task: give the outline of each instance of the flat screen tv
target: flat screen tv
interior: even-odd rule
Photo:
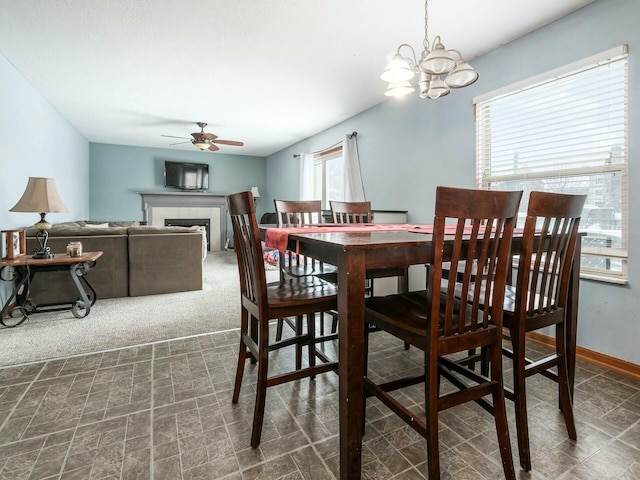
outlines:
[[[209,178],[209,166],[208,164],[165,161],[164,176],[166,187],[187,190],[207,190],[209,186],[208,180]]]

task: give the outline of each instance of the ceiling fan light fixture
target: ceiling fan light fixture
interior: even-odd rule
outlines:
[[[171,145],[187,143],[191,143],[197,148],[202,151],[207,150],[214,152],[220,149],[217,144],[244,147],[244,143],[239,141],[218,139],[218,136],[204,131],[204,127],[206,127],[208,123],[200,122],[195,123],[200,127],[201,131],[192,133],[190,139],[187,137],[180,137],[168,135],[161,135],[165,137],[186,139],[186,142],[179,142]]]

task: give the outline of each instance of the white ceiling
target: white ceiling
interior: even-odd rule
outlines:
[[[378,78],[386,63],[401,42],[420,50],[424,33],[424,3],[417,0],[0,0],[0,52],[91,142],[166,148],[173,141],[160,135],[188,136],[198,130],[195,121],[208,122],[206,130],[222,138],[245,141],[245,147],[221,146],[220,153],[266,156],[384,101],[385,83]],[[445,46],[459,50],[470,60],[594,1],[590,0],[431,0],[429,6],[429,37],[440,35]],[[195,149],[188,144],[169,148]]]

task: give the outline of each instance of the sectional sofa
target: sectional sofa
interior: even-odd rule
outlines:
[[[203,227],[161,227],[141,226],[136,222],[81,222],[56,223],[49,232],[48,244],[55,255],[66,255],[66,245],[71,242],[82,242],[83,251],[100,251],[105,252],[86,276],[96,291],[98,299],[159,294],[197,290],[202,290],[202,264],[206,254],[206,233]],[[31,298],[37,305],[72,301],[78,297],[78,293],[68,272],[52,272],[34,277],[31,287]],[[26,231],[28,255],[38,246],[34,228]]]

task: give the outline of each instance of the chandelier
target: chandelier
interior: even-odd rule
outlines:
[[[409,44],[401,44],[398,48],[396,53],[379,78],[389,83],[384,95],[389,96],[401,97],[413,93],[416,89],[410,82],[417,74],[419,93],[421,98],[437,99],[450,93],[450,88],[461,88],[472,84],[478,79],[479,75],[463,58],[461,53],[455,49],[446,50],[439,36],[435,37],[431,51],[428,37],[428,0],[425,0],[425,34],[423,42],[423,49],[419,62],[416,58],[415,50]],[[403,56],[400,52],[405,46],[412,52],[410,57]]]

